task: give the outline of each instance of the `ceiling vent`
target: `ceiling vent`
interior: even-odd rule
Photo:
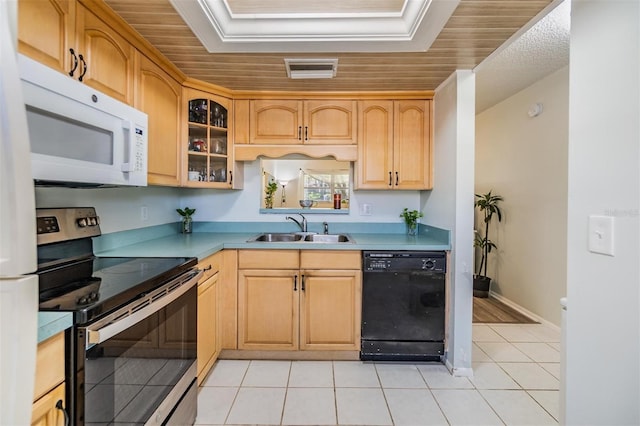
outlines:
[[[288,78],[294,79],[327,79],[335,77],[337,72],[338,59],[306,59],[284,58]]]

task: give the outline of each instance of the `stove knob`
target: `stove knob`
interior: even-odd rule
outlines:
[[[97,225],[97,221],[95,217],[90,217],[92,218],[88,218],[89,225],[91,226],[95,226]]]
[[[86,227],[87,225],[87,220],[86,218],[82,218],[77,220],[77,225],[82,228]]]

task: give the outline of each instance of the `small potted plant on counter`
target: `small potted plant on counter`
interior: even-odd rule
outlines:
[[[423,213],[416,210],[409,211],[408,208],[404,208],[400,216],[404,219],[406,226],[407,231],[407,235],[412,236],[418,236],[418,220],[424,216]]]
[[[501,196],[495,195],[490,191],[485,194],[475,194],[475,207],[478,208],[483,217],[484,227],[484,236],[476,231],[474,242],[474,247],[479,248],[481,252],[481,258],[475,275],[473,281],[473,295],[477,297],[486,298],[489,293],[491,278],[487,276],[487,271],[488,255],[492,249],[498,248],[489,238],[489,234],[490,224],[495,213],[499,222],[501,222],[502,215],[499,203],[504,200]]]
[[[179,209],[181,208],[176,209],[177,213],[182,217],[181,228],[181,232],[187,234],[192,232],[192,216],[196,210],[188,207],[183,208],[185,209]]]
[[[265,208],[269,209],[273,208],[274,196],[274,195],[278,188],[278,186],[277,182],[273,181],[272,182],[268,182],[265,186]]]

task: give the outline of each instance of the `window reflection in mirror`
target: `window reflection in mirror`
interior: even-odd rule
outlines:
[[[261,159],[261,168],[263,172],[261,199],[261,208],[269,208],[267,204],[266,189],[268,184],[275,182],[278,186],[272,198],[273,209],[329,209],[334,210],[334,195],[339,194],[341,199],[340,203],[341,209],[349,209],[351,168],[349,162],[343,162],[330,159]],[[309,207],[303,208],[299,200],[308,200]]]

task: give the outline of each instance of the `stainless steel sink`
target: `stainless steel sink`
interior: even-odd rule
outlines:
[[[246,242],[292,242],[315,243],[354,243],[353,239],[347,234],[325,234],[291,233],[264,233],[254,236]]]
[[[294,242],[303,240],[304,236],[305,235],[301,235],[292,233],[265,233],[255,236],[246,242]]]
[[[345,234],[315,234],[311,235],[307,235],[304,240],[308,242],[327,243],[352,243],[353,241],[349,235]]]

